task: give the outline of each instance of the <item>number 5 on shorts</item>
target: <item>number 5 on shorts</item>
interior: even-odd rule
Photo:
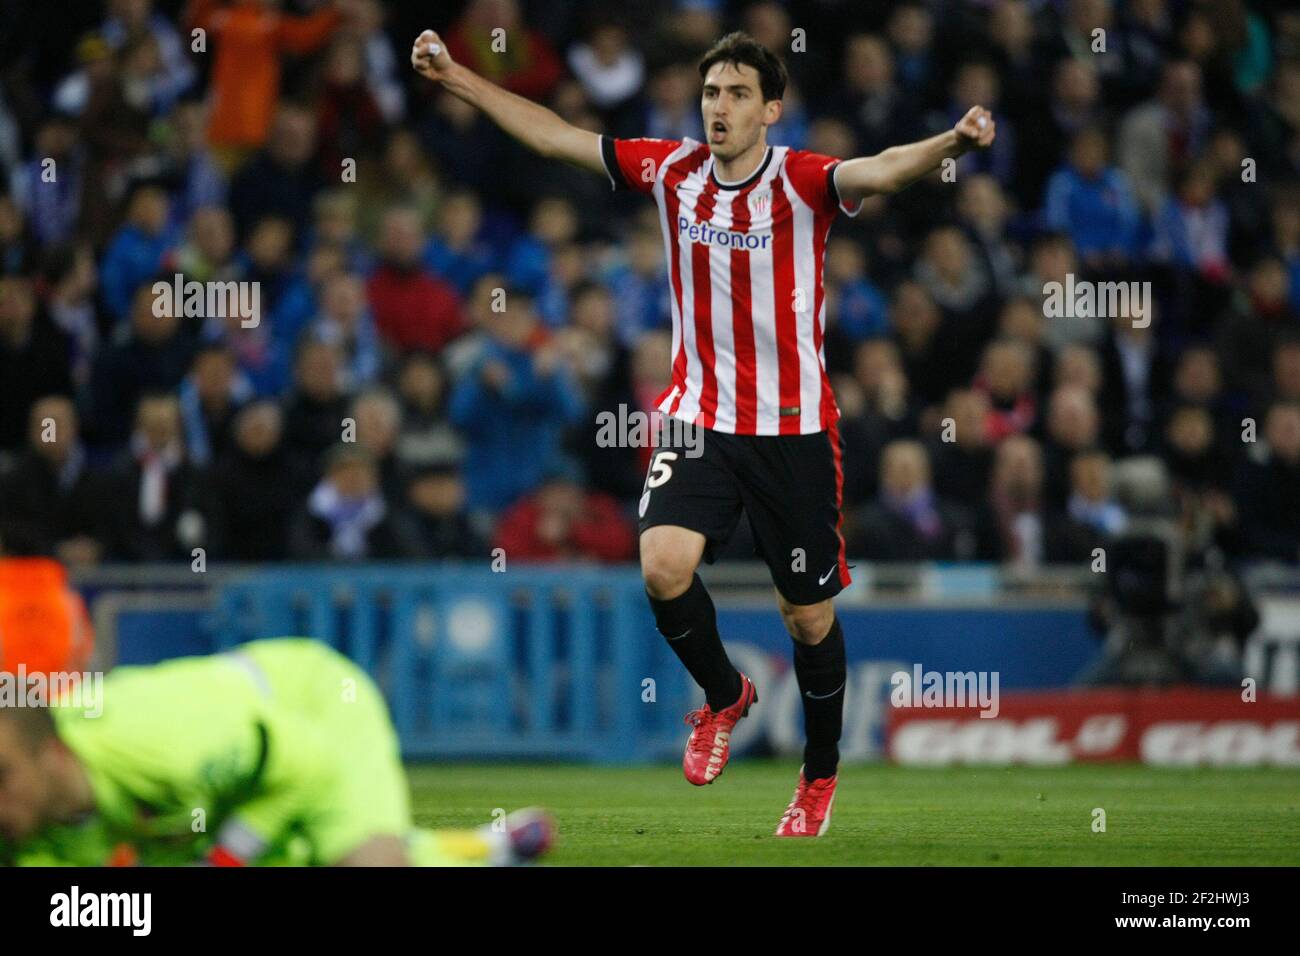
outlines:
[[[652,460],[650,471],[646,484],[648,488],[652,489],[660,486],[667,482],[672,476],[672,469],[669,463],[676,460],[679,456],[677,452],[669,451],[660,451],[655,454]]]
[[[672,476],[672,469],[669,462],[676,460],[678,456],[677,452],[667,451],[659,451],[653,456],[646,480],[646,486],[639,501],[638,516],[643,518],[647,510],[652,489],[660,486],[667,482]]]

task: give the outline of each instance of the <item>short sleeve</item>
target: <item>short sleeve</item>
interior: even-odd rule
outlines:
[[[608,175],[615,190],[628,189],[650,194],[659,175],[663,162],[682,146],[679,141],[648,138],[618,139],[601,135],[602,158]]]
[[[842,201],[835,180],[835,172],[841,163],[839,159],[821,154],[799,150],[791,150],[786,162],[786,172],[789,180],[801,198],[813,208],[821,212],[832,214],[838,210],[851,217],[856,216],[861,210],[861,200],[851,206]]]

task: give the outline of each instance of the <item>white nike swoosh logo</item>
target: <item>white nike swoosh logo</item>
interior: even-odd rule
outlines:
[[[805,697],[815,700],[828,699],[841,691],[845,685],[843,681],[840,686],[831,692],[823,695],[816,695],[810,692],[806,692]]]
[[[818,581],[819,585],[824,585],[831,575],[835,573],[836,568],[832,568],[831,570],[827,572],[824,576],[820,577]]]
[[[691,633],[693,629],[688,629],[684,632],[674,637],[667,637],[666,639],[671,642],[679,640],[687,636]]]

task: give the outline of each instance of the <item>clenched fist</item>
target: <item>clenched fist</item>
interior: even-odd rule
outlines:
[[[994,140],[996,132],[992,114],[987,110],[979,106],[973,106],[953,128],[965,150],[987,148]]]
[[[425,29],[416,39],[413,45],[411,56],[411,64],[418,73],[431,80],[439,81],[445,78],[454,64],[445,44],[435,31]]]

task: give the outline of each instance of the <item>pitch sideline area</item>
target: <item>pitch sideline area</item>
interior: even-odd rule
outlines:
[[[879,865],[1300,866],[1300,769],[1159,769],[1136,765],[1041,768],[907,768],[880,764],[843,768],[830,833],[818,840],[776,840],[771,835],[793,789],[798,766],[795,762],[737,759],[714,785],[698,788],[688,785],[675,765],[623,768],[561,764],[444,764],[410,766],[416,817],[422,825],[469,826],[491,821],[494,812],[537,803],[555,812],[562,841],[549,860],[558,865]],[[1099,815],[1104,810],[1105,832],[1095,832]]]

